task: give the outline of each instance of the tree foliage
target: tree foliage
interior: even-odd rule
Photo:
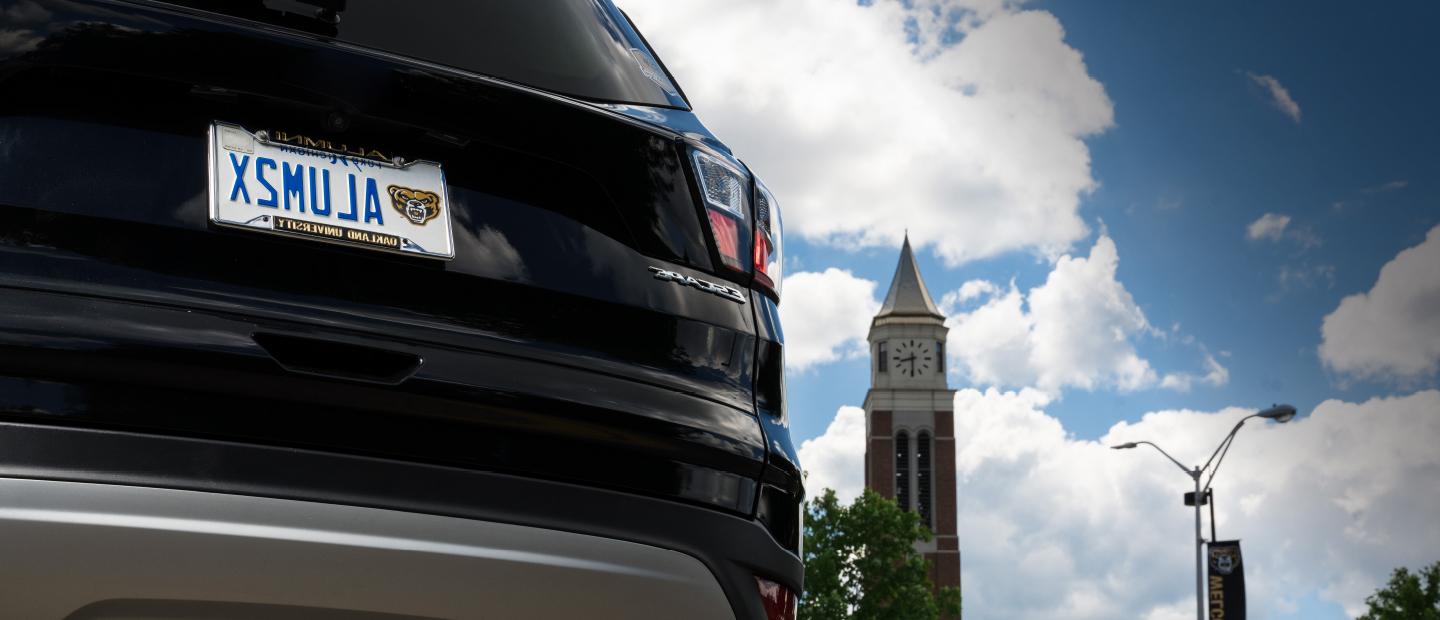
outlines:
[[[1386,585],[1367,598],[1368,612],[1356,620],[1440,620],[1440,561],[1413,573],[1404,567],[1397,568]]]
[[[859,618],[882,620],[934,620],[942,615],[959,616],[960,596],[956,588],[945,588],[937,597],[933,592],[927,561],[914,547],[914,542],[931,540],[931,534],[915,513],[901,510],[894,501],[884,498],[868,489],[848,507],[840,505],[832,490],[826,489],[821,496],[807,503],[805,530],[805,592],[800,605],[800,618],[812,620]]]

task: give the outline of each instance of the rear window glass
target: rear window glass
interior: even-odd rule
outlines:
[[[607,0],[350,0],[341,3],[334,0],[268,0],[260,1],[169,0],[174,3],[331,36],[345,42],[441,64],[582,99],[661,106],[689,107],[628,20]],[[321,6],[342,6],[336,25],[312,17]]]

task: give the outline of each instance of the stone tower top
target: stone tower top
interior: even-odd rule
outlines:
[[[872,362],[872,398],[875,390],[948,390],[945,368],[945,342],[949,333],[944,318],[931,297],[921,275],[907,234],[885,302],[872,321],[867,338],[871,346]],[[949,393],[928,396],[948,403]]]
[[[943,316],[932,299],[919,272],[907,234],[903,244],[898,264],[888,293],[876,318],[880,319],[895,316],[922,317],[932,317],[943,320]]]

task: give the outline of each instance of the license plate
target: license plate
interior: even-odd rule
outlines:
[[[215,122],[211,125],[209,155],[211,220],[217,224],[378,250],[445,259],[455,257],[450,209],[443,173],[438,163],[423,161],[397,163],[272,141],[236,125]]]

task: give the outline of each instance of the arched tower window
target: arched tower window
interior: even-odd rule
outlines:
[[[918,512],[922,523],[933,530],[932,520],[931,465],[931,434],[925,431],[920,431],[916,437],[916,467],[917,473],[916,480],[917,502]]]
[[[901,510],[910,510],[910,449],[908,433],[902,430],[895,435],[895,487],[896,497]]]

